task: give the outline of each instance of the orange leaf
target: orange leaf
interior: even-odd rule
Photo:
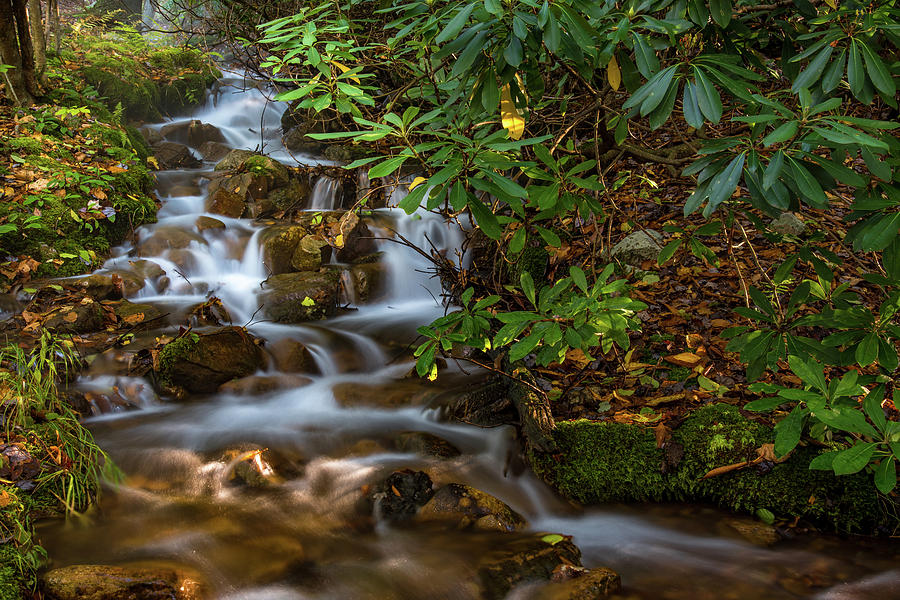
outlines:
[[[686,352],[664,357],[664,360],[672,364],[683,367],[692,368],[704,361],[704,358],[691,352]]]

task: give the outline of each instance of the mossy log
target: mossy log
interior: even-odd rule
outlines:
[[[614,502],[669,501],[707,502],[738,512],[751,513],[763,508],[784,519],[801,518],[822,528],[839,532],[870,534],[893,529],[898,525],[896,500],[877,493],[870,475],[865,473],[843,476],[808,469],[809,461],[821,451],[813,447],[798,448],[783,464],[764,463],[705,479],[704,475],[712,469],[757,458],[757,449],[774,439],[773,429],[743,417],[738,408],[727,404],[713,404],[699,409],[688,416],[660,448],[653,430],[639,425],[581,420],[557,422],[553,435],[559,451],[553,454],[532,449],[527,452],[535,473],[564,496],[585,504]]]

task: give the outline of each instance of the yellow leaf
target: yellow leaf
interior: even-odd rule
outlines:
[[[502,89],[501,94],[501,108],[502,126],[507,129],[509,138],[516,140],[520,139],[524,132],[525,123],[523,118],[518,111],[512,98],[510,85],[506,84]]]
[[[155,157],[151,156],[146,159],[149,166],[156,170],[159,170],[159,165]]]
[[[410,184],[408,189],[411,191],[416,187],[421,184],[427,181],[427,179],[423,177],[420,176],[415,178],[414,179]]]
[[[825,0],[826,4],[827,4],[833,9],[837,9],[837,0]]]
[[[343,64],[334,60],[329,61],[344,73],[350,71],[350,68]],[[350,79],[358,84],[362,83],[358,77],[351,75]]]
[[[334,243],[335,241],[335,246],[338,248],[343,248],[344,243],[344,239],[342,234],[338,234],[335,238]]]
[[[315,305],[315,301],[307,295],[301,303],[302,306],[306,307],[310,307]]]
[[[607,76],[609,84],[614,91],[618,90],[620,86],[622,78],[620,69],[615,56],[613,55],[608,64],[607,69]]]

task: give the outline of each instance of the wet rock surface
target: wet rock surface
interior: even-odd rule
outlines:
[[[514,536],[488,552],[481,558],[477,567],[477,574],[483,596],[487,600],[502,600],[513,587],[523,582],[549,580],[560,567],[573,566],[577,567],[581,565],[581,552],[571,541],[563,536],[554,534],[537,534],[524,536]]]
[[[407,520],[413,517],[419,508],[427,504],[434,495],[431,478],[425,473],[421,471],[404,470],[395,472],[388,476],[384,482],[374,487],[368,495],[368,500],[372,503],[376,517],[391,521]]]
[[[75,565],[51,570],[42,577],[42,589],[49,600],[199,600],[205,597],[202,584],[188,576],[173,569],[159,568],[124,567],[105,565]]]
[[[438,489],[428,503],[424,505],[415,517],[416,521],[422,523],[444,523],[460,529],[471,528],[479,530],[509,532],[519,530],[527,526],[525,519],[496,497],[466,485],[454,483],[450,483]]]
[[[266,348],[274,360],[274,367],[279,371],[285,373],[302,373],[317,374],[319,370],[312,354],[304,344],[298,341],[290,339],[283,339],[267,344]]]
[[[188,147],[183,144],[166,141],[158,143],[154,148],[154,156],[160,169],[165,170],[169,170],[181,168],[195,168],[200,166],[201,162],[193,155]]]
[[[254,396],[268,393],[283,389],[294,389],[308,385],[312,382],[310,378],[294,374],[281,374],[277,375],[253,375],[226,382],[219,387],[219,392],[242,396]]]
[[[566,565],[556,568],[552,576],[553,583],[544,587],[537,595],[535,600],[593,600],[607,597],[612,594],[618,593],[621,589],[621,578],[614,570],[602,567],[591,569],[574,568]]]
[[[268,318],[281,323],[296,323],[327,318],[335,314],[339,297],[340,277],[337,272],[315,272],[286,273],[269,277],[264,284],[261,298],[264,312]]]
[[[264,353],[252,336],[239,327],[226,327],[213,332],[204,334],[189,334],[166,345],[160,353],[158,375],[161,381],[168,385],[176,386],[194,393],[210,393],[216,391],[220,385],[232,379],[249,376],[265,364]]]

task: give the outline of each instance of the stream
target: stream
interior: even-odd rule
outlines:
[[[224,599],[473,599],[480,596],[470,582],[477,558],[506,534],[398,525],[376,519],[374,527],[360,516],[360,490],[403,468],[426,471],[436,483],[461,482],[500,498],[528,520],[528,531],[568,534],[581,549],[585,567],[606,566],[622,575],[622,598],[687,600],[815,598],[819,600],[900,598],[900,550],[880,540],[803,536],[768,547],[751,543],[733,524],[753,521],[704,507],[683,505],[577,508],[562,500],[521,465],[512,427],[486,429],[442,420],[432,401],[465,391],[484,377],[450,363],[434,384],[408,375],[411,365],[406,347],[415,337],[415,328],[441,315],[440,284],[421,255],[389,239],[393,229],[422,248],[431,245],[453,257],[463,241],[462,231],[423,209],[412,218],[397,209],[377,209],[368,220],[382,254],[387,283],[380,301],[357,305],[348,293],[352,309],[328,320],[289,326],[260,318],[260,285],[267,278],[258,240],[267,223],[204,213],[206,177],[214,162],[200,168],[157,172],[157,192],[162,202],[158,223],[139,228],[138,243],[164,228],[175,228],[203,238],[184,249],[139,256],[160,265],[171,283],[161,290],[149,284],[128,299],[154,305],[171,316],[158,329],[139,334],[134,347],[153,347],[155,336],[174,335],[188,310],[213,295],[221,299],[234,321],[270,345],[286,339],[304,343],[315,360],[317,373],[304,374],[312,382],[255,395],[220,393],[177,401],[159,399],[146,380],[124,376],[116,355],[99,357],[76,384],[84,391],[128,389],[138,410],[114,410],[86,420],[95,437],[126,474],[125,483],[104,495],[100,511],[83,520],[41,525],[40,534],[56,566],[85,563],[183,565],[195,570],[208,584],[212,597]],[[280,145],[281,105],[267,102],[263,91],[228,73],[205,104],[187,117],[218,127],[232,148],[259,149],[287,165],[316,162],[313,157],[293,156]],[[274,469],[278,483],[259,487],[233,484],[234,457],[247,448],[266,448],[278,459],[257,464],[263,473]],[[457,448],[461,454],[447,458],[403,450],[394,441],[409,432],[430,433]],[[335,182],[324,178],[314,184],[307,210],[339,209]],[[117,248],[103,269],[130,269],[138,257],[136,246]],[[516,587],[507,598],[534,599],[548,583]],[[197,231],[196,218],[205,214],[225,223],[225,228]],[[283,376],[271,365],[265,375]]]

